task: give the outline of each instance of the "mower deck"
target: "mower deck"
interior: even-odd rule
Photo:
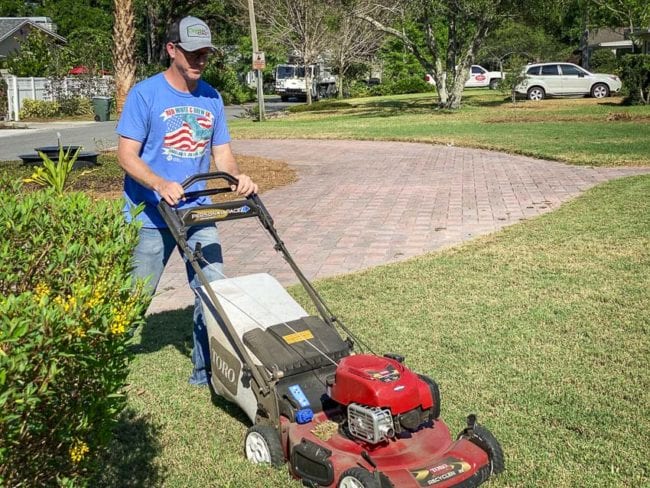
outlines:
[[[467,488],[478,485],[487,479],[490,473],[490,463],[487,453],[475,444],[464,438],[453,441],[445,423],[439,420],[423,427],[417,431],[377,445],[366,444],[352,439],[339,431],[332,433],[330,437],[321,435],[318,431],[318,425],[330,422],[331,413],[319,412],[309,424],[297,424],[284,419],[282,431],[286,434],[285,446],[294,446],[293,452],[285,454],[290,461],[292,474],[321,486],[333,486],[349,468],[362,467],[371,472],[378,470],[382,475],[382,487],[389,486],[409,488],[433,486],[443,488],[461,485]]]

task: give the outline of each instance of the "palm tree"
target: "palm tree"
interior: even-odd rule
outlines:
[[[114,0],[115,9],[114,13],[115,17],[113,41],[114,47],[113,55],[114,59],[114,63],[116,94],[116,108],[118,116],[121,112],[128,92],[133,85],[135,81],[136,64],[135,59],[135,32],[133,0]]]

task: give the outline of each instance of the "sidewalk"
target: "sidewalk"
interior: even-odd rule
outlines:
[[[298,173],[298,182],[263,193],[262,199],[275,221],[276,228],[297,263],[309,279],[323,278],[402,260],[456,244],[555,209],[563,203],[599,183],[623,176],[650,173],[650,168],[590,168],[466,148],[395,142],[278,140],[246,140],[232,142],[236,153],[287,161]],[[225,259],[225,272],[228,277],[258,272],[269,272],[285,285],[295,283],[296,279],[281,257],[274,251],[271,239],[257,222],[249,219],[225,223],[219,227]],[[163,276],[148,313],[187,307],[193,303],[193,295],[186,283],[184,264],[175,252]]]

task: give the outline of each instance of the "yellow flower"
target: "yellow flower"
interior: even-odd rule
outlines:
[[[60,296],[55,297],[54,300],[66,313],[72,311],[76,306],[76,297],[71,295],[67,295],[65,299]]]
[[[51,290],[47,284],[43,283],[38,283],[35,288],[35,292],[38,300],[40,301],[41,299],[49,294]]]
[[[69,450],[69,454],[71,459],[74,463],[79,463],[85,456],[89,452],[89,448],[87,444],[82,440],[76,439],[73,445]]]
[[[78,327],[73,331],[74,335],[75,335],[79,337],[84,337],[86,336],[86,332],[82,327]]]
[[[107,286],[105,282],[101,281],[94,287],[93,293],[90,299],[87,303],[87,307],[91,309],[104,302],[107,290]]]
[[[124,333],[129,322],[127,312],[121,310],[113,309],[113,322],[110,327],[110,332],[115,335],[119,335]]]

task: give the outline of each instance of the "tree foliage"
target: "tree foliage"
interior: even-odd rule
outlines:
[[[398,37],[413,54],[425,70],[433,76],[436,86],[440,107],[454,109],[460,106],[464,84],[469,77],[469,69],[488,33],[498,25],[514,7],[513,1],[505,0],[423,0],[411,1],[405,0],[398,2],[385,0],[371,3],[358,2],[356,15],[386,33]],[[378,20],[378,14],[386,15],[387,11],[392,15],[392,24]],[[416,31],[407,31],[404,27],[406,21],[417,25]]]

